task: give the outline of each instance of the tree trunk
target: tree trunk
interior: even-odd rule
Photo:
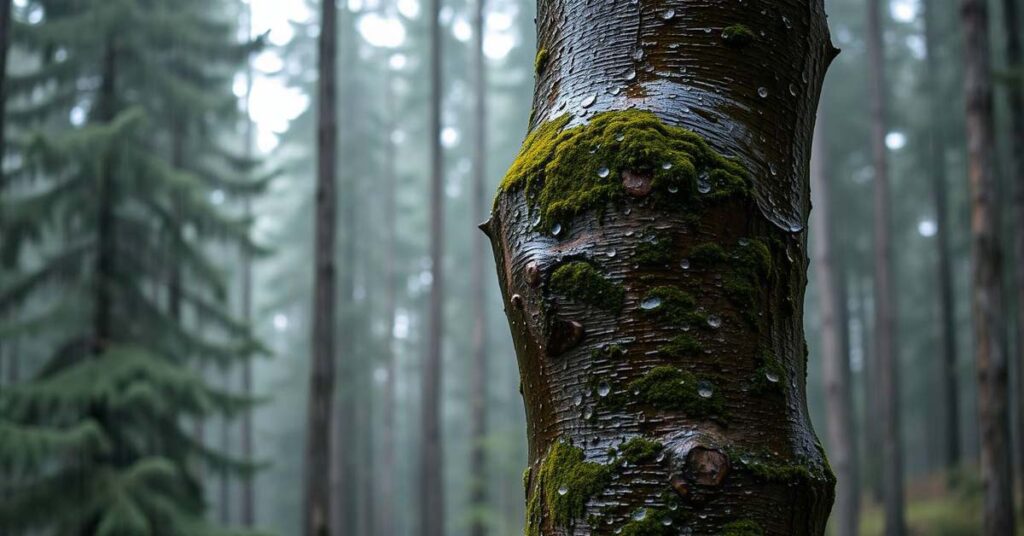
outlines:
[[[231,483],[230,474],[226,471],[221,471],[218,476],[218,513],[219,521],[222,526],[229,526],[231,523]],[[231,423],[229,418],[225,415],[221,417],[220,430],[220,451],[226,453],[231,453],[230,427]],[[222,381],[223,389],[227,392],[231,392],[231,375],[229,371],[225,371],[222,375]]]
[[[1005,314],[1001,287],[1002,269],[1002,247],[1000,242],[997,188],[993,165],[994,135],[988,11],[984,0],[961,0],[962,23],[965,33],[965,64],[966,130],[968,149],[968,174],[971,204],[972,252],[972,303],[974,318],[974,338],[978,385],[978,411],[981,434],[980,463],[984,489],[983,521],[985,534],[1014,535],[1013,496],[1008,414],[1007,371],[1003,325]]]
[[[419,500],[422,536],[441,536],[444,532],[444,513],[443,456],[441,426],[442,349],[444,326],[444,198],[443,155],[440,142],[441,122],[442,31],[439,20],[440,0],[430,0],[427,15],[429,19],[429,47],[430,95],[428,129],[430,157],[430,251],[432,281],[429,301],[427,341],[423,366],[422,390]]]
[[[1014,178],[1013,210],[1018,229],[1024,229],[1024,158],[1021,154],[1024,149],[1024,89],[1019,81],[1007,85],[1011,126],[1010,170]],[[1023,372],[1019,373],[1018,414],[1020,434],[1024,437],[1024,233],[1018,232],[1014,237],[1015,259],[1013,275],[1016,289],[1017,316],[1016,335],[1019,368]],[[1007,63],[1010,70],[1019,73],[1024,73],[1024,53],[1021,41],[1020,13],[1016,0],[1003,0]],[[1020,480],[1024,486],[1024,463],[1020,463],[1018,469]],[[1019,444],[1024,445],[1024,440]]]
[[[697,534],[823,535],[835,483],[806,413],[806,355],[802,319],[807,260],[805,225],[808,209],[808,164],[814,119],[824,72],[833,54],[821,1],[813,0],[640,4],[620,5],[555,0],[538,4],[538,73],[531,133],[503,182],[487,225],[519,364],[528,425],[527,535],[675,534],[683,528]]]
[[[488,533],[483,512],[487,505],[487,463],[485,445],[487,430],[487,383],[488,375],[487,352],[487,297],[484,285],[486,243],[483,236],[476,235],[473,240],[472,283],[472,296],[474,321],[472,343],[471,389],[470,490],[470,507],[473,512],[469,536],[484,536]],[[483,36],[485,29],[485,0],[474,0],[474,38],[472,71],[474,80],[474,124],[472,216],[477,224],[486,217],[485,185],[486,181],[487,120],[486,97],[486,63],[483,51]]]
[[[335,293],[336,173],[335,153],[337,134],[336,105],[336,24],[337,10],[334,1],[322,0],[321,5],[321,22],[318,57],[317,178],[315,217],[315,261],[312,340],[312,361],[307,416],[303,531],[306,536],[331,536],[329,513],[331,504],[330,473],[332,407],[334,402],[335,354],[333,331],[335,327]]]
[[[253,259],[247,248],[241,248],[241,318],[253,330]],[[253,156],[255,127],[250,115],[254,73],[251,58],[246,58],[246,91],[244,99],[245,120],[243,154],[246,160],[251,160]],[[251,474],[242,475],[241,491],[241,522],[243,527],[250,528],[255,525],[255,480]],[[241,449],[242,459],[248,463],[254,463],[253,434],[253,408],[245,408],[241,418]],[[253,397],[253,365],[250,357],[242,362],[241,380],[243,396]],[[246,7],[246,40],[252,40],[252,7],[250,3]],[[253,215],[251,198],[246,197],[243,201],[243,209],[246,220],[250,220]]]
[[[867,31],[869,90],[871,105],[871,142],[874,172],[874,283],[875,345],[878,367],[878,388],[876,392],[881,404],[882,436],[882,486],[885,515],[885,532],[887,536],[901,536],[905,534],[902,462],[899,419],[899,368],[896,320],[897,311],[895,289],[893,285],[893,264],[891,242],[891,213],[886,138],[888,117],[885,74],[883,29],[881,0],[870,0],[868,4]]]
[[[810,176],[813,205],[812,211],[814,268],[819,285],[819,310],[821,326],[824,391],[826,398],[828,444],[830,461],[837,478],[835,522],[836,536],[858,536],[859,506],[859,474],[854,436],[849,361],[844,345],[845,301],[840,301],[842,278],[838,275],[832,248],[833,242],[829,160],[823,113],[819,112],[812,155]]]
[[[922,3],[925,34],[926,56],[926,84],[929,92],[930,108],[935,125],[929,129],[928,152],[928,167],[934,199],[937,230],[935,237],[938,250],[937,273],[940,301],[939,305],[942,394],[945,422],[944,431],[944,465],[947,470],[954,469],[960,462],[959,391],[957,377],[957,331],[954,318],[955,310],[953,291],[951,256],[949,242],[945,151],[944,124],[942,118],[946,116],[938,78],[939,68],[937,50],[939,42],[934,11],[937,2],[930,0]]]
[[[6,158],[6,123],[5,119],[6,111],[6,104],[7,100],[6,95],[7,61],[10,42],[10,25],[12,0],[0,0],[0,188],[2,188],[3,182],[3,162]]]

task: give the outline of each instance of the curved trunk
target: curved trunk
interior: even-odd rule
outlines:
[[[968,177],[970,193],[972,241],[972,300],[975,354],[978,388],[978,418],[980,430],[980,466],[984,488],[983,521],[985,534],[1014,535],[1013,492],[1011,477],[1010,433],[1008,416],[1007,365],[1003,325],[1005,317],[1002,289],[1002,251],[999,229],[999,205],[993,159],[994,133],[988,8],[983,0],[961,0],[961,13],[965,36],[965,61],[966,133],[968,149]]]
[[[527,490],[527,534],[674,534],[683,526],[697,534],[822,535],[833,498],[834,480],[808,419],[805,398],[806,348],[801,320],[807,263],[808,164],[815,112],[825,69],[833,54],[820,0],[632,3],[628,6],[557,0],[538,4],[539,50],[532,130],[503,183],[485,231],[491,236],[507,313],[518,357],[528,425],[530,465],[524,477]]]

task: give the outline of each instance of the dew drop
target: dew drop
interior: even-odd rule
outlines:
[[[577,393],[574,397],[573,402],[574,406],[580,406],[582,402],[582,395]]]
[[[673,165],[671,162],[664,162],[661,167],[662,167],[663,170],[668,170],[672,169]]]
[[[560,496],[562,496],[566,495],[569,491],[567,487],[563,485],[564,486],[559,487],[557,491]]]
[[[641,508],[635,511],[634,511],[632,515],[632,519],[637,521],[641,521],[645,519],[647,514],[647,510],[645,508]]]
[[[769,94],[767,88],[762,86],[758,88],[758,95],[762,98],[767,98]]]
[[[664,526],[671,526],[673,522],[673,520],[668,516],[664,516],[661,520],[661,524]]]
[[[596,94],[591,94],[583,99],[580,103],[580,107],[587,108],[591,106],[596,102],[597,96]]]
[[[707,324],[711,327],[716,329],[720,327],[722,323],[722,321],[720,317],[716,315],[709,315],[707,319]]]
[[[551,229],[551,234],[556,237],[560,235],[562,231],[562,227],[559,223],[555,223]]]
[[[606,167],[602,167],[598,169],[597,174],[599,178],[607,178],[610,174],[610,170]]]
[[[765,374],[765,379],[771,383],[778,383],[779,381],[779,376],[771,371],[767,371]]]
[[[710,383],[704,382],[702,381],[698,386],[698,395],[702,398],[710,398],[713,394],[713,389]]]
[[[660,298],[656,297],[650,297],[643,300],[641,304],[641,308],[645,310],[652,310],[660,306],[662,302]]]
[[[678,193],[679,189],[677,185],[674,184],[667,187],[668,192],[673,194]]]
[[[675,10],[673,9],[669,9],[663,12],[662,11],[661,18],[664,20],[671,20],[675,15]]]
[[[631,69],[625,73],[625,78],[627,81],[631,81],[635,79],[636,77],[636,71],[633,69]]]
[[[680,262],[680,267],[684,270],[689,270],[691,266],[691,263],[689,259],[683,258]]]
[[[617,253],[617,251],[615,249],[611,249],[606,252],[606,256],[609,258],[613,258],[616,257]]]
[[[615,139],[616,141],[620,142],[624,140],[624,134],[620,132],[616,134]]]
[[[792,97],[793,96],[797,96],[798,91],[796,85],[794,84],[790,84],[789,87],[789,91]]]
[[[610,385],[606,381],[602,381],[598,386],[597,391],[598,395],[603,398],[607,396],[610,392]]]

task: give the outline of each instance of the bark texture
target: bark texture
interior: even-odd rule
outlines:
[[[430,51],[430,93],[428,131],[430,154],[430,250],[432,282],[429,301],[427,342],[423,367],[421,431],[419,496],[421,525],[420,529],[423,536],[442,536],[444,532],[444,510],[443,459],[441,421],[442,350],[444,327],[444,195],[443,154],[440,142],[441,124],[442,31],[439,20],[440,0],[430,0],[428,7]]]
[[[833,521],[836,536],[858,536],[860,487],[858,462],[853,424],[851,377],[848,354],[845,346],[844,325],[846,304],[840,289],[844,283],[840,277],[832,246],[833,238],[829,163],[824,114],[819,112],[815,135],[810,176],[814,206],[812,214],[814,269],[818,283],[819,310],[821,326],[823,377],[826,400],[827,430],[829,457],[837,479],[836,500]]]
[[[878,384],[876,396],[880,399],[882,427],[881,433],[882,459],[882,486],[886,536],[901,536],[905,534],[902,460],[899,419],[899,370],[896,319],[897,310],[892,266],[890,189],[886,140],[888,116],[885,74],[882,0],[869,0],[867,7],[867,36],[869,88],[871,115],[871,145],[874,171],[873,194],[874,216],[873,235],[875,339]]]
[[[993,108],[988,9],[984,0],[961,0],[962,25],[965,33],[965,65],[966,133],[968,148],[968,175],[971,209],[972,249],[972,297],[975,355],[978,384],[978,414],[980,430],[980,464],[984,488],[983,525],[985,534],[1014,535],[1013,494],[1010,449],[1010,434],[1008,417],[1007,364],[1003,325],[1005,314],[1002,292],[1002,249],[999,230],[999,206],[993,160],[994,140]]]
[[[336,206],[336,160],[335,151],[337,139],[336,100],[336,35],[337,9],[333,1],[323,0],[321,4],[321,24],[318,44],[317,179],[315,206],[314,283],[311,374],[307,415],[303,531],[306,536],[330,536],[331,486],[331,433],[333,397],[335,378],[335,347],[334,343],[335,313],[335,239],[337,219]]]
[[[527,535],[639,534],[823,535],[835,482],[807,416],[805,397],[806,347],[801,323],[807,263],[808,166],[814,119],[824,72],[833,53],[820,0],[769,0],[604,4],[575,0],[555,0],[538,4],[537,80],[530,134],[501,188],[485,230],[491,237],[506,310],[519,362],[528,425],[530,465],[524,475],[527,497]]]

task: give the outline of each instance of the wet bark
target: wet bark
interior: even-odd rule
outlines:
[[[429,301],[427,335],[422,373],[421,408],[421,438],[419,466],[419,501],[421,532],[424,536],[442,536],[445,528],[441,408],[442,360],[444,325],[444,194],[443,155],[440,141],[441,125],[442,29],[439,22],[440,0],[430,0],[426,15],[429,19],[429,67],[430,91],[428,128],[430,159],[429,217],[431,273],[432,279]]]
[[[483,513],[487,503],[487,462],[485,446],[487,431],[487,382],[488,374],[487,351],[487,308],[484,278],[486,249],[486,243],[483,236],[476,234],[473,238],[472,285],[472,296],[474,321],[472,339],[470,443],[470,507],[474,513],[471,521],[470,536],[486,536],[487,528]],[[474,89],[474,125],[472,214],[476,224],[486,218],[486,152],[487,146],[486,65],[483,47],[485,0],[474,0],[474,35],[472,65]]]
[[[841,299],[843,282],[837,266],[832,246],[833,237],[829,163],[824,113],[819,112],[816,128],[810,173],[811,186],[814,205],[811,215],[815,275],[818,281],[819,309],[821,328],[824,389],[826,398],[828,450],[830,462],[837,478],[836,497],[833,521],[836,536],[856,536],[858,532],[860,487],[858,461],[854,436],[851,379],[848,354],[845,345],[845,300]]]
[[[968,175],[971,209],[972,249],[972,297],[975,355],[978,385],[978,415],[980,430],[980,465],[984,488],[983,517],[984,534],[1014,535],[1009,420],[1008,416],[1007,363],[1003,326],[1005,315],[1002,291],[1002,248],[999,229],[999,204],[993,157],[994,145],[993,101],[988,8],[984,0],[961,0],[961,15],[965,38],[964,58],[965,64],[966,132],[968,148]]]
[[[689,128],[719,153],[732,157],[753,179],[749,193],[710,203],[715,191],[702,181],[694,187],[692,202],[661,202],[676,192],[656,189],[650,178],[663,163],[638,161],[616,170],[608,184],[617,197],[538,226],[538,198],[519,187],[501,189],[485,229],[491,238],[507,314],[519,362],[528,427],[530,464],[526,473],[528,535],[612,534],[629,526],[630,533],[675,534],[684,526],[696,534],[734,534],[823,535],[833,496],[834,482],[807,416],[805,387],[806,353],[801,317],[807,264],[808,165],[815,114],[824,72],[834,51],[829,42],[822,4],[816,0],[775,0],[601,4],[576,0],[557,0],[538,4],[538,76],[534,101],[533,133],[543,132],[550,120],[568,113],[570,129],[633,108],[652,112],[664,125]],[[556,288],[551,279],[560,268],[587,263],[612,288],[621,289],[621,308],[602,308],[612,291],[600,293],[589,303]],[[743,275],[741,257],[756,244],[763,245],[772,276],[750,292],[745,306],[730,293],[730,282]],[[669,310],[688,301],[683,295],[693,297],[693,323],[679,321]],[[607,178],[610,170],[586,159],[575,161]],[[717,263],[708,261],[702,254],[717,248],[726,252]],[[661,135],[641,128],[637,139]],[[672,379],[655,392],[656,377]],[[687,340],[687,349],[670,343]]]
[[[1024,229],[1024,155],[1021,154],[1024,149],[1024,89],[1019,81],[1007,85],[1011,134],[1010,169],[1013,179],[1013,215],[1019,229]],[[1020,435],[1024,438],[1024,233],[1019,232],[1014,236],[1015,262],[1012,276],[1016,287],[1017,319],[1016,331],[1017,353],[1016,359],[1021,371],[1018,375],[1018,427]],[[1005,28],[1006,41],[1005,45],[1008,68],[1013,72],[1024,73],[1024,50],[1022,50],[1020,16],[1017,0],[1003,0],[1003,17]],[[1017,468],[1019,482],[1024,483],[1024,455]],[[1024,449],[1024,439],[1018,442],[1018,448]]]
[[[925,34],[926,56],[926,84],[928,88],[929,106],[936,125],[928,130],[928,167],[935,207],[937,259],[936,267],[939,295],[939,328],[941,360],[941,388],[944,423],[944,466],[948,469],[954,469],[960,462],[959,392],[957,370],[957,331],[954,318],[955,312],[951,255],[949,242],[948,219],[948,199],[945,154],[944,101],[940,91],[938,76],[940,67],[937,51],[939,41],[934,12],[937,2],[931,0],[922,3]]]
[[[336,159],[335,154],[337,135],[336,100],[336,27],[337,9],[333,1],[323,0],[321,4],[321,26],[318,40],[317,181],[315,205],[314,280],[314,292],[312,316],[312,357],[306,432],[306,449],[304,483],[303,533],[307,536],[331,536],[330,520],[331,494],[330,478],[331,470],[331,431],[335,376],[335,349],[333,331],[335,327],[335,259],[336,209]]]
[[[882,428],[882,489],[885,514],[885,532],[887,536],[901,536],[905,534],[902,460],[899,419],[899,368],[896,320],[897,310],[893,277],[893,256],[891,244],[891,205],[886,141],[888,116],[886,90],[882,9],[882,0],[869,0],[867,14],[867,33],[869,91],[871,106],[871,143],[874,173],[873,194],[874,215],[873,234],[875,339],[878,384],[877,395],[880,399]]]

